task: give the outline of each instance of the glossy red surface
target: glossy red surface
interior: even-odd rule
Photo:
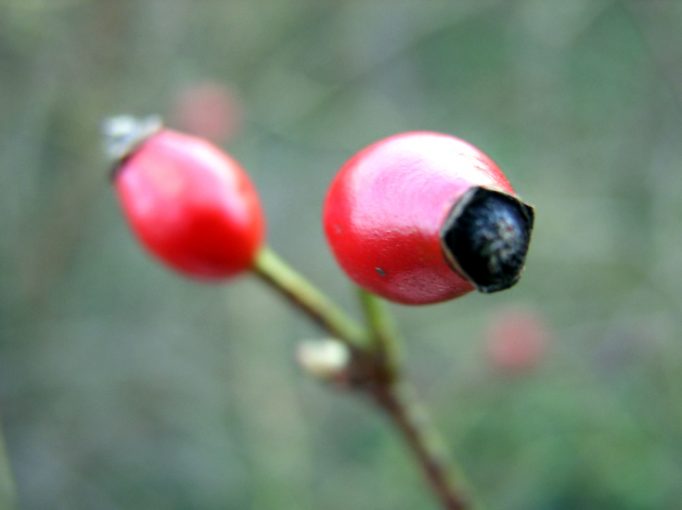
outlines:
[[[513,194],[512,187],[494,162],[471,144],[449,135],[427,132],[409,132],[392,136],[374,143],[357,154],[342,167],[331,184],[324,206],[324,229],[333,252],[343,269],[361,287],[393,301],[409,304],[424,304],[447,300],[471,291],[474,287],[449,265],[441,249],[440,230],[447,215],[460,197],[473,186],[484,186]]]
[[[121,204],[132,230],[147,249],[170,267],[189,276],[210,279],[229,277],[249,268],[264,238],[264,218],[257,193],[247,175],[238,163],[214,146],[200,139],[167,130],[163,130],[149,138],[123,162],[115,177],[115,185]]]

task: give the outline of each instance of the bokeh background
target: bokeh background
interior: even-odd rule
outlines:
[[[682,2],[674,0],[261,1],[123,0],[0,0],[0,413],[23,509],[338,509],[397,510],[437,508],[401,443],[378,414],[353,396],[329,390],[302,374],[293,358],[297,341],[320,334],[257,281],[245,277],[225,286],[201,285],[178,277],[152,261],[133,240],[119,212],[100,147],[99,124],[110,113],[162,113],[171,126],[208,137],[233,153],[250,171],[268,212],[270,245],[354,313],[353,292],[325,246],[319,216],[325,189],[339,165],[360,147],[389,134],[412,129],[442,130],[468,139],[493,156],[537,211],[537,225],[524,279],[511,291],[420,308],[392,307],[405,338],[406,368],[482,500],[492,509],[546,510],[591,509],[679,509],[682,499],[682,272],[682,169]]]

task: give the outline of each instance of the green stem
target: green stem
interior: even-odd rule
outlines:
[[[362,383],[353,387],[368,394],[377,406],[384,411],[413,453],[426,479],[446,510],[471,510],[476,507],[468,498],[460,476],[455,484],[446,462],[445,448],[436,429],[430,423],[426,413],[405,384],[397,384],[400,376],[397,352],[398,336],[384,303],[377,297],[363,290],[359,290],[359,297],[365,316],[368,331],[351,319],[320,291],[290,267],[270,249],[266,247],[260,251],[252,271],[333,336],[350,347],[354,353],[354,369],[365,376],[358,379]]]
[[[386,304],[381,298],[359,287],[358,294],[368,328],[369,328],[373,344],[378,353],[391,381],[397,377],[399,370],[399,359],[398,334],[393,321],[387,309]]]
[[[17,501],[16,494],[16,487],[8,456],[4,439],[4,436],[0,430],[0,510],[10,510],[16,508]]]
[[[337,339],[358,350],[366,350],[368,346],[368,338],[363,328],[347,315],[304,277],[293,269],[268,247],[263,247],[256,259],[253,269],[254,273],[276,290],[306,314],[316,323]]]
[[[360,288],[358,294],[374,344],[381,355],[380,359],[389,375],[382,383],[372,388],[371,393],[377,405],[385,412],[404,439],[417,459],[427,481],[446,509],[451,510],[463,510],[473,508],[474,504],[468,500],[466,486],[463,475],[453,476],[452,468],[448,467],[447,449],[443,440],[437,430],[432,424],[427,412],[419,402],[414,391],[405,383],[399,382],[398,334],[385,302],[377,296]]]

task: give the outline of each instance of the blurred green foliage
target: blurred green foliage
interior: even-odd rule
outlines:
[[[407,366],[473,484],[492,510],[678,509],[682,498],[682,280],[681,263],[682,2],[671,0],[571,0],[369,1],[0,0],[0,402],[7,444],[24,509],[436,509],[399,439],[365,403],[321,387],[299,372],[292,357],[296,341],[319,333],[257,282],[245,277],[228,286],[200,285],[182,279],[153,263],[131,238],[112,194],[99,144],[99,123],[109,113],[173,113],[179,95],[199,82],[228,86],[243,115],[237,134],[221,142],[248,168],[263,195],[272,246],[352,310],[352,291],[325,246],[318,217],[326,186],[344,158],[375,139],[407,129],[448,131],[471,141],[495,157],[525,199],[537,206],[537,226],[524,280],[510,292],[419,308],[394,307],[404,335]],[[487,327],[501,312],[520,306],[530,310],[549,327],[548,347],[533,369],[510,376],[486,357]]]

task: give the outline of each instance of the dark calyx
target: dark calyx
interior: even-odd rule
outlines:
[[[468,191],[455,205],[447,218],[441,233],[441,241],[445,255],[454,268],[473,283],[480,292],[489,293],[509,288],[519,280],[524,264],[529,245],[534,216],[532,208],[509,194],[480,187],[475,187]]]

